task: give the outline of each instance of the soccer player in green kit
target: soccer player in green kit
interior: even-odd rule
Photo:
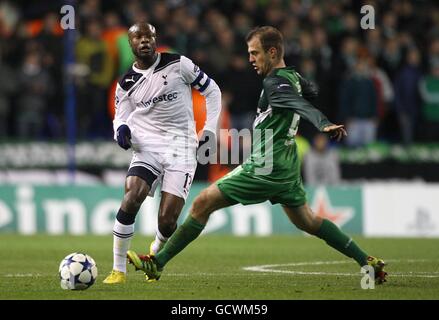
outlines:
[[[369,265],[374,269],[376,283],[384,283],[387,274],[384,270],[384,261],[367,254],[349,237],[330,221],[314,215],[307,203],[300,172],[300,163],[294,138],[301,117],[309,121],[322,132],[327,133],[338,141],[347,134],[343,125],[332,124],[326,117],[307,100],[317,95],[317,89],[312,83],[303,78],[292,68],[286,66],[283,57],[283,38],[280,32],[272,27],[266,26],[253,29],[247,37],[249,60],[258,74],[264,77],[263,88],[258,104],[258,113],[253,128],[262,132],[259,139],[254,139],[252,154],[243,164],[202,191],[193,202],[190,213],[182,225],[178,228],[165,245],[156,255],[139,255],[132,251],[128,251],[128,258],[137,270],[143,270],[149,280],[158,280],[166,263],[185,248],[190,242],[197,238],[207,224],[210,214],[219,209],[240,203],[244,205],[259,203],[269,200],[273,204],[279,203],[293,224],[300,229],[325,241],[330,246],[354,260],[361,266]],[[267,160],[271,166],[267,171]]]

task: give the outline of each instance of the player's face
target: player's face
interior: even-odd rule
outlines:
[[[265,76],[272,70],[272,65],[270,57],[268,53],[263,50],[259,37],[254,37],[246,44],[248,45],[249,61],[259,75]]]
[[[155,54],[156,48],[156,35],[154,27],[148,24],[144,23],[142,24],[136,24],[131,27],[128,32],[129,42],[133,52],[136,57],[142,60],[149,60],[153,58]]]

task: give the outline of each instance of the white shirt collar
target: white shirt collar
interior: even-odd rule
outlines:
[[[161,55],[162,54],[158,53],[156,61],[147,69],[140,69],[135,66],[136,62],[133,63],[132,67],[135,72],[140,73],[148,73],[152,70],[154,70],[156,66],[157,66],[161,59]]]

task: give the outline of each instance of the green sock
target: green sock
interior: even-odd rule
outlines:
[[[189,215],[181,226],[180,225],[177,229],[169,239],[161,251],[158,252],[155,257],[159,268],[163,268],[167,262],[180,252],[191,242],[197,238],[204,228],[206,226],[195,220],[189,213]]]
[[[358,247],[358,246],[353,240],[353,239],[344,234],[334,223],[324,218],[322,224],[316,236],[326,241],[327,244],[345,255],[349,257],[354,259],[361,267],[367,264],[367,259],[368,255]]]

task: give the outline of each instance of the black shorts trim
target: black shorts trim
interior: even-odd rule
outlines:
[[[146,169],[150,170],[151,172],[157,176],[158,176],[162,173],[157,168],[153,166],[148,163],[141,161],[134,161],[131,166],[133,167],[137,166],[141,166],[146,167]]]
[[[148,169],[142,166],[132,166],[128,171],[126,176],[135,176],[139,177],[145,181],[149,186],[151,189],[154,182],[157,178],[158,176],[152,172]]]

